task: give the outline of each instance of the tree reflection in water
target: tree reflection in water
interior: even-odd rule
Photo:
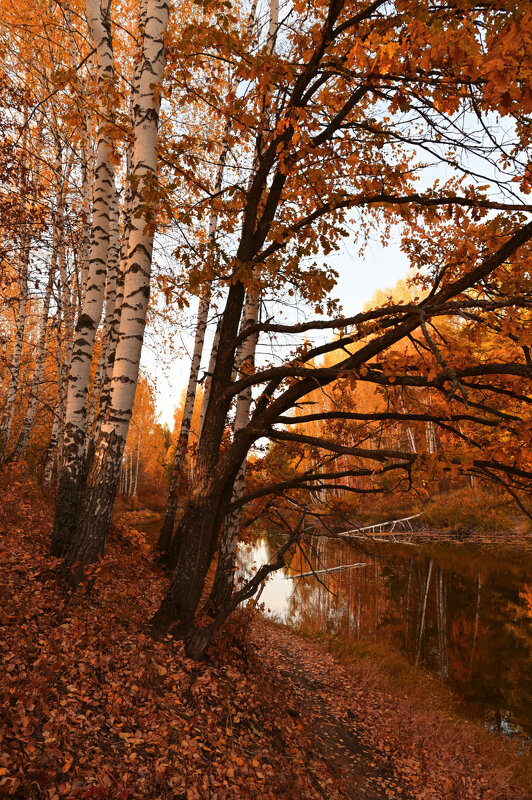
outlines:
[[[532,738],[532,603],[528,602],[532,559],[530,553],[505,550],[501,548],[438,543],[417,548],[399,543],[387,543],[365,553],[363,558],[353,558],[353,545],[317,536],[305,547],[308,563],[299,552],[294,554],[288,572],[271,575],[261,596],[267,614],[294,627],[323,632],[349,640],[384,642],[405,653],[413,664],[419,663],[441,677],[452,689],[469,715],[483,720],[492,730]],[[241,548],[241,562],[243,570],[266,562],[276,549],[265,537]],[[316,578],[286,579],[290,575],[352,563],[357,560],[367,562],[367,567],[340,571],[318,576],[326,588]]]

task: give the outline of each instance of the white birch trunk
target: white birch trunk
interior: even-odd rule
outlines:
[[[40,392],[45,365],[46,345],[50,302],[54,275],[54,267],[52,263],[46,288],[40,319],[35,358],[35,364],[29,400],[25,418],[14,452],[15,458],[20,458],[24,455],[32,428]]]
[[[30,234],[26,223],[23,232],[19,265],[18,288],[18,299],[15,326],[15,336],[10,368],[10,377],[4,413],[0,425],[0,464],[6,455],[14,417],[19,384],[20,369],[27,312],[28,294],[27,290],[30,249]]]
[[[133,484],[132,493],[132,500],[134,501],[137,493],[140,461],[141,438],[142,434],[142,426],[140,426],[138,431],[138,435],[136,455],[136,459],[135,476]]]
[[[417,453],[415,438],[413,430],[410,424],[406,423],[407,446],[408,446],[410,452],[414,454]],[[406,410],[402,394],[399,396],[399,401],[402,413],[406,413]]]
[[[157,138],[160,104],[160,94],[166,61],[164,41],[167,29],[169,4],[167,0],[149,0],[146,14],[139,86],[134,103],[134,147],[132,165],[132,213],[129,220],[128,256],[124,280],[124,293],[118,341],[115,357],[108,414],[102,423],[101,433],[83,495],[75,538],[67,554],[67,563],[91,563],[102,553],[104,548],[135,396],[149,297],[153,240],[156,221],[156,207],[152,199],[157,180]]]
[[[93,198],[93,225],[87,287],[82,309],[78,319],[68,381],[65,417],[63,458],[57,502],[51,551],[53,555],[60,556],[65,555],[75,527],[78,505],[78,496],[83,473],[86,449],[87,415],[90,370],[96,334],[100,321],[103,305],[109,244],[111,208],[115,191],[112,158],[112,144],[107,130],[108,124],[104,120],[108,112],[106,95],[114,77],[113,57],[109,17],[103,15],[98,0],[85,0],[88,28],[96,51],[98,88],[100,93],[100,110],[103,118],[99,124]]]
[[[15,319],[15,334],[10,366],[10,376],[4,410],[0,423],[0,465],[6,456],[15,412],[18,390],[28,302],[28,273],[31,245],[30,221],[26,217],[25,204],[28,198],[28,179],[29,167],[26,156],[22,164],[20,179],[20,208],[22,224],[18,265],[18,286],[17,309]],[[27,152],[28,140],[27,112],[23,115],[25,123],[23,145],[25,152]]]
[[[134,142],[132,138],[125,155],[126,179],[125,178],[122,218],[122,229],[120,233],[120,207],[118,193],[115,194],[116,204],[116,217],[113,213],[109,256],[111,261],[117,257],[117,274],[114,312],[110,321],[109,333],[106,337],[104,358],[100,377],[101,385],[99,391],[99,410],[92,434],[92,443],[94,447],[100,435],[102,422],[107,412],[111,394],[111,384],[122,309],[124,286],[124,277],[127,265],[129,237],[133,212],[130,176],[132,172]],[[133,74],[129,113],[132,129],[134,133],[137,110],[136,98],[139,90],[142,62],[142,52],[146,22],[148,0],[139,0],[139,10],[137,52]],[[117,236],[117,250],[115,255],[115,236]]]
[[[59,138],[57,138],[56,147],[55,177],[56,183],[56,209],[53,240],[54,256],[58,267],[60,283],[59,288],[59,302],[60,318],[58,332],[59,340],[58,363],[61,373],[58,377],[58,393],[56,453],[57,474],[59,478],[63,463],[64,434],[65,430],[65,416],[68,380],[74,344],[76,296],[72,290],[67,267],[65,234],[64,232],[65,192],[64,188],[68,178],[68,173],[63,178],[63,171],[62,150]]]
[[[92,222],[91,207],[92,193],[90,179],[91,170],[89,160],[93,158],[92,151],[87,140],[88,136],[88,126],[86,126],[87,132],[87,137],[83,140],[81,155],[82,189],[81,241],[80,260],[79,258],[82,289],[82,301],[86,296],[89,275],[90,245],[92,229]]]
[[[98,404],[101,400],[102,386],[107,383],[109,361],[116,346],[117,336],[117,320],[115,316],[119,268],[119,212],[118,195],[115,189],[111,209],[108,256],[108,263],[105,298],[105,318],[102,333],[102,345],[93,384],[92,399],[89,410],[87,424],[87,432],[91,433]]]
[[[56,315],[54,326],[56,328],[57,344],[57,371],[56,375],[57,387],[57,396],[50,441],[48,447],[43,470],[43,483],[46,487],[51,485],[54,465],[57,454],[58,466],[60,457],[59,448],[59,430],[62,425],[61,411],[63,390],[62,383],[63,368],[62,363],[62,355],[61,332],[60,311]]]
[[[427,421],[425,431],[426,435],[427,449],[429,454],[435,454],[437,450],[437,446],[436,427],[433,421]],[[432,395],[429,391],[427,403],[427,411],[430,413],[432,405]]]

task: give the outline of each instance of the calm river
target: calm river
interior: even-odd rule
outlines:
[[[295,628],[303,628],[361,642],[384,642],[402,651],[413,664],[418,664],[437,674],[453,691],[466,715],[482,720],[492,730],[525,738],[532,738],[532,554],[480,545],[444,544],[415,546],[399,543],[383,543],[364,552],[357,546],[320,537],[312,540],[305,550],[311,565],[300,554],[294,556],[288,570],[270,576],[261,595],[268,615]],[[245,571],[268,561],[275,551],[273,543],[264,537],[241,548],[241,562]],[[325,587],[314,577],[297,579],[289,576],[355,562],[366,565],[319,576]]]

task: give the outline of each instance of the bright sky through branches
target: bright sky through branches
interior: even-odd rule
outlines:
[[[339,253],[331,253],[324,261],[339,273],[339,277],[337,285],[331,294],[339,298],[345,314],[354,314],[360,311],[378,289],[392,288],[408,271],[408,259],[393,238],[387,247],[383,246],[376,235],[373,241],[369,242],[363,257],[356,254],[356,247],[346,240]],[[143,349],[143,368],[155,381],[157,388],[157,406],[162,424],[166,423],[172,428],[175,408],[179,404],[188,379],[190,359],[185,352],[182,357],[174,359],[170,370],[163,369],[163,359],[159,358],[156,349],[148,346]],[[183,335],[182,339],[188,351],[192,349],[193,337],[193,330],[191,326]],[[205,349],[202,368],[209,362],[210,338]],[[192,303],[190,317],[195,315],[198,304]]]

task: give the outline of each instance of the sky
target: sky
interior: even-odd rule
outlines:
[[[339,273],[338,284],[332,292],[332,296],[339,299],[345,315],[357,314],[371,298],[377,289],[392,288],[408,271],[408,258],[400,251],[398,241],[391,239],[386,247],[376,239],[368,243],[363,257],[359,256],[354,245],[345,241],[340,251],[329,255],[324,261]],[[172,429],[174,411],[187,384],[190,366],[190,358],[185,353],[173,361],[170,367],[149,339],[143,351],[142,368],[152,376],[156,383],[157,391],[157,406],[161,424],[167,423]],[[174,334],[184,346],[183,350],[191,351],[193,342],[193,326],[189,324]],[[206,340],[202,369],[208,361],[210,350],[210,337]],[[196,314],[197,302],[191,304],[189,315],[191,320]]]

